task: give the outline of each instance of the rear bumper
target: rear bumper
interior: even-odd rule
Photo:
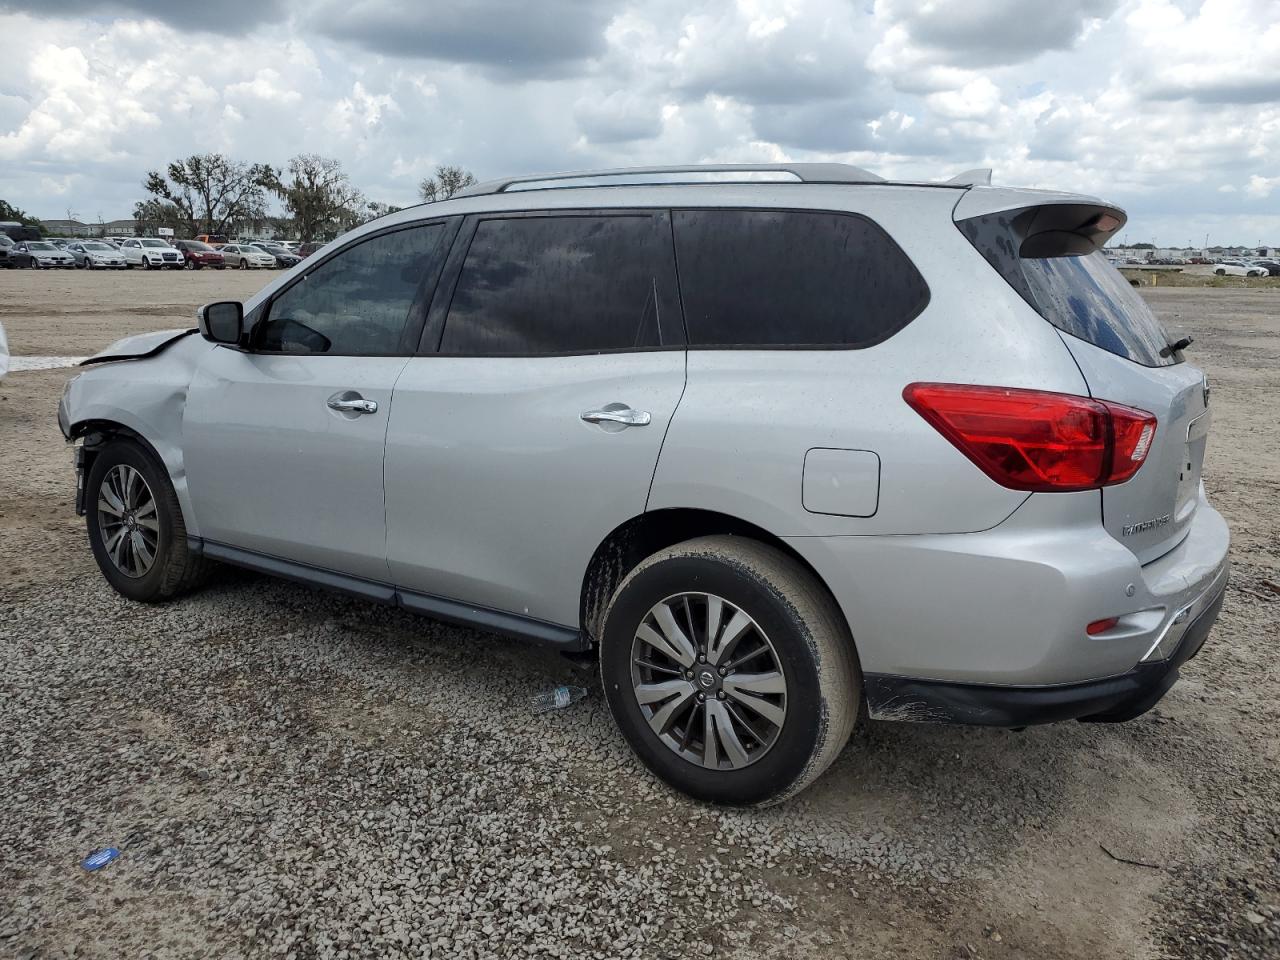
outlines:
[[[1172,653],[1165,660],[1143,662],[1120,676],[1080,683],[1044,686],[1013,686],[957,683],[868,674],[864,678],[870,716],[886,719],[1017,727],[1075,719],[1090,722],[1124,722],[1149,711],[1177,681],[1180,667],[1199,652],[1219,614],[1225,596],[1226,568],[1211,588],[1188,608],[1199,611],[1188,623]]]
[[[1147,565],[1100,526],[1098,493],[1032,495],[1010,518],[989,530],[968,534],[881,536],[794,537],[786,539],[827,584],[845,616],[865,674],[958,685],[1044,688],[1099,682],[1128,674],[1140,664],[1166,660],[1198,608],[1179,619],[1200,597],[1215,596],[1226,567],[1229,544],[1228,526],[1200,492],[1197,512],[1181,544]],[[1115,616],[1116,625],[1100,634],[1087,634],[1085,625]]]

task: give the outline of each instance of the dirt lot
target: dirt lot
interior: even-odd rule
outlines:
[[[1205,474],[1210,496],[1233,524],[1235,577],[1216,633],[1157,711],[1124,726],[1064,724],[1015,732],[882,723],[863,727],[828,775],[793,803],[761,813],[698,806],[655,783],[627,753],[589,676],[589,699],[560,714],[530,716],[526,696],[575,672],[557,656],[471,631],[230,571],[198,595],[154,609],[121,602],[98,577],[72,506],[73,472],[53,416],[67,370],[15,372],[0,385],[0,771],[7,788],[0,812],[0,955],[22,957],[213,956],[497,956],[1051,958],[1280,957],[1280,667],[1280,289],[1143,289],[1167,322],[1196,336],[1191,356],[1211,374],[1216,415]],[[86,355],[124,334],[186,324],[199,301],[247,295],[271,274],[102,275],[0,272],[0,315],[15,355]],[[87,851],[116,844],[123,858],[94,874],[78,866]]]

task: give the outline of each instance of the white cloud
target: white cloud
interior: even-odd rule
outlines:
[[[707,160],[844,160],[900,178],[938,179],[973,166],[993,166],[998,183],[1071,189],[1112,198],[1128,208],[1132,231],[1169,231],[1171,242],[1206,231],[1280,243],[1265,231],[1280,219],[1280,27],[1272,0],[883,0],[559,0],[532,6],[511,0],[481,0],[479,17],[461,0],[442,0],[435,16],[416,3],[383,0],[262,0],[238,27],[189,12],[142,15],[140,0],[105,0],[95,5],[68,0],[26,13],[0,13],[9,59],[0,77],[0,197],[39,214],[64,216],[67,206],[121,217],[140,197],[142,176],[176,158],[208,150],[281,167],[299,151],[338,157],[371,199],[410,203],[418,180],[441,163],[458,163],[482,177],[550,169]]]

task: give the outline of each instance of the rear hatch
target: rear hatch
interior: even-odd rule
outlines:
[[[1186,535],[1195,514],[1209,422],[1208,387],[1202,372],[1184,361],[1175,338],[1170,336],[1142,298],[1104,257],[1100,247],[1125,223],[1122,211],[1096,202],[1066,202],[1057,199],[965,216],[965,201],[957,205],[957,225],[984,257],[1031,306],[1057,328],[1080,368],[1092,397],[1146,410],[1157,418],[1156,432],[1144,464],[1129,481],[1101,489],[1102,520],[1107,531],[1146,564],[1174,548]]]

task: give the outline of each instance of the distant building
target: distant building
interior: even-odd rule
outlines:
[[[99,235],[97,225],[88,224],[72,219],[46,219],[41,221],[44,227],[46,234],[54,236],[68,236],[87,237]]]

